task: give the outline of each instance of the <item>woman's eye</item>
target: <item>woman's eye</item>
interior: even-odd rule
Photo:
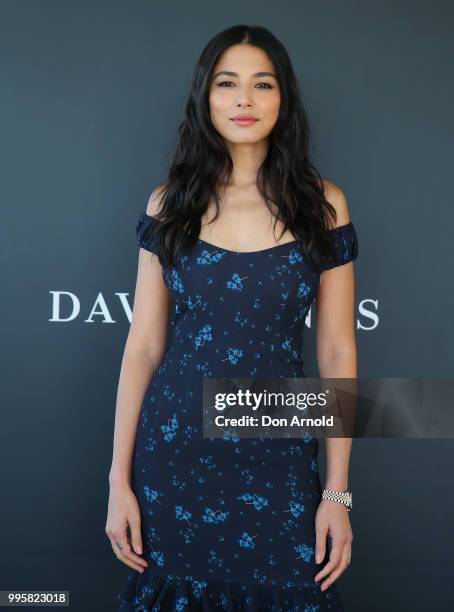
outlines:
[[[272,89],[274,87],[270,84],[265,82],[262,82],[257,84],[258,85],[263,85],[267,86],[264,88],[268,89]],[[219,87],[230,84],[234,84],[233,82],[229,81],[225,81],[218,83],[218,85]],[[262,88],[261,86],[260,88]]]

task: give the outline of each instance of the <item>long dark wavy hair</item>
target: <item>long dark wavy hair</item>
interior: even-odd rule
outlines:
[[[159,222],[150,226],[151,238],[158,248],[162,265],[174,266],[176,259],[185,254],[195,245],[201,229],[201,220],[211,199],[215,202],[216,212],[213,222],[219,215],[219,186],[227,182],[233,169],[233,164],[223,139],[211,124],[209,108],[209,91],[213,68],[221,54],[232,45],[244,43],[259,47],[267,53],[274,66],[281,93],[281,102],[277,121],[270,134],[268,152],[257,174],[257,188],[271,211],[270,202],[278,209],[276,218],[283,222],[285,231],[288,227],[299,242],[304,255],[316,270],[320,270],[321,258],[330,255],[326,232],[329,228],[328,214],[336,219],[336,209],[325,199],[321,176],[309,160],[309,122],[299,94],[297,80],[287,51],[274,35],[264,27],[243,25],[236,25],[219,33],[208,42],[198,60],[193,73],[191,87],[185,110],[185,117],[178,129],[179,140],[169,166],[167,182],[161,185],[159,212],[155,215]]]

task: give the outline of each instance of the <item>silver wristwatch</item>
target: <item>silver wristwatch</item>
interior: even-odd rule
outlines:
[[[352,493],[348,491],[336,491],[325,489],[323,489],[322,495],[322,499],[325,499],[338,502],[344,504],[347,508],[348,512],[352,510]]]

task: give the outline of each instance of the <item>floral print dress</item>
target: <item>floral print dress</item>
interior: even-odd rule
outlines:
[[[162,267],[163,278],[174,304],[167,350],[145,393],[137,429],[133,459],[132,485],[140,507],[143,550],[149,566],[142,574],[134,569],[118,596],[118,611],[278,611],[311,612],[344,610],[335,583],[323,592],[313,578],[329,559],[329,546],[322,564],[315,563],[315,514],[322,495],[317,462],[318,440],[309,436],[302,439],[264,438],[204,438],[202,407],[203,377],[305,377],[301,355],[305,318],[318,290],[320,277],[304,258],[297,240],[254,252],[229,251],[199,239],[189,254],[180,258],[177,267]],[[358,239],[352,222],[328,231],[333,255],[325,264],[323,270],[357,259]],[[136,222],[137,241],[141,248],[158,253],[147,232],[157,219],[142,212]]]

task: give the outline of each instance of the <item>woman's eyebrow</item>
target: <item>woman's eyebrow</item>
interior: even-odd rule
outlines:
[[[225,75],[233,77],[239,77],[239,74],[235,72],[229,71],[221,71],[219,72],[213,76],[213,79],[219,76],[220,75]],[[276,79],[276,77],[273,73],[264,71],[259,72],[255,73],[251,76],[255,77],[259,77],[270,76]]]

